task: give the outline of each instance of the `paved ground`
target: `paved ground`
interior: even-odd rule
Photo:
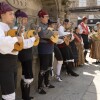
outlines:
[[[58,82],[54,79],[51,80],[53,81],[51,81],[54,86],[55,84],[55,89],[46,89],[47,93],[46,95],[40,95],[36,92],[34,92],[34,87],[36,87],[33,82],[31,90],[31,95],[33,95],[35,97],[34,100],[100,100],[100,67],[99,65],[91,64],[91,62],[96,61],[92,59],[90,59],[87,55],[87,59],[88,59],[90,63],[89,64],[86,64],[82,67],[77,68],[75,71],[81,75],[78,77],[74,77],[66,75],[65,76],[65,72],[62,73],[63,82]],[[17,99],[15,100],[21,100],[21,97],[20,88],[18,84],[17,95]],[[20,83],[20,79],[18,77],[18,83]]]
[[[35,96],[35,100],[100,100],[100,70],[99,72],[100,68],[99,66],[91,65],[85,65],[84,67],[77,69],[77,73],[81,74],[80,75],[79,77],[75,78],[71,76],[67,76],[63,75],[63,82],[59,83],[60,82],[54,82],[53,80],[53,84],[57,87],[54,89],[52,89],[48,90],[47,88],[47,94],[44,96],[40,95],[36,93],[34,96]]]
[[[71,76],[65,75],[65,73],[62,73],[63,82],[57,82],[56,80],[52,79],[52,84],[54,84],[56,86],[55,89],[46,89],[47,93],[46,95],[40,95],[37,93],[33,93],[33,90],[31,90],[31,95],[34,95],[34,100],[100,100],[100,67],[99,65],[91,64],[92,61],[95,61],[87,57],[88,61],[89,59],[90,64],[86,64],[82,67],[76,69],[75,71],[80,74],[80,76],[76,78]],[[17,100],[19,100],[18,98]],[[19,97],[20,99],[20,96]]]

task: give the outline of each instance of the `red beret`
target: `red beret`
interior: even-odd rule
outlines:
[[[82,21],[86,21],[84,20],[88,19],[85,15],[82,19]]]
[[[0,17],[2,13],[3,14],[7,12],[8,11],[13,11],[13,10],[10,5],[4,2],[0,2]]]
[[[42,10],[41,9],[38,13],[39,18],[41,17],[45,17],[43,16],[48,15],[48,13],[46,11]]]

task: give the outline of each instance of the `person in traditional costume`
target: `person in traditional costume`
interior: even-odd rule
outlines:
[[[90,30],[87,24],[88,20],[88,18],[87,17],[83,17],[82,21],[78,26],[79,30],[80,28],[80,33],[83,39],[84,47],[85,51],[84,52],[85,62],[89,62],[86,60],[86,56],[88,52],[89,48],[89,40],[88,36],[90,32]]]
[[[75,27],[74,35],[75,39],[75,43],[78,51],[78,66],[84,65],[85,61],[84,56],[84,45],[83,40],[81,36],[80,31],[78,27]]]
[[[94,28],[97,33],[98,28],[100,28],[100,22],[97,22],[95,27]]]
[[[61,82],[62,81],[61,76],[61,70],[63,62],[63,58],[61,53],[56,43],[54,45],[54,55],[57,61],[56,72],[55,79],[56,77],[57,81]],[[52,28],[53,30],[59,32],[56,30],[56,26],[57,22],[49,19],[48,22],[48,28]],[[53,67],[51,69],[51,76],[54,76]]]
[[[74,77],[80,76],[78,74],[73,71],[73,67],[74,65],[73,62],[74,64],[74,60],[73,56],[72,51],[69,45],[69,42],[72,37],[72,35],[70,34],[71,33],[64,29],[66,28],[64,27],[69,28],[70,27],[70,23],[68,19],[65,19],[63,23],[63,25],[61,25],[58,29],[59,37],[58,46],[60,50],[63,57],[63,61],[65,66],[66,66],[66,71],[68,74],[69,75],[76,76]],[[68,42],[66,42],[67,38],[68,38]],[[69,37],[67,37],[68,35]]]
[[[38,77],[38,90],[39,94],[46,94],[46,92],[44,89],[43,83],[46,87],[51,88],[55,88],[55,86],[51,85],[49,81],[49,76],[52,64],[52,57],[53,59],[52,55],[54,50],[54,44],[50,39],[54,34],[54,32],[49,29],[48,28],[48,21],[49,17],[48,13],[44,10],[43,9],[38,12],[38,16],[40,20],[39,27],[41,27],[41,31],[39,33],[40,41],[38,47],[38,52],[40,63],[40,69]]]
[[[73,28],[73,24],[72,22],[70,32],[72,36],[70,43],[69,43],[71,48],[74,60],[74,67],[77,67],[78,63],[78,54],[77,47],[76,47],[74,34]]]
[[[24,32],[22,34],[24,46],[23,45],[23,50],[20,51],[18,55],[18,58],[21,63],[22,69],[22,76],[20,84],[21,87],[22,97],[23,100],[30,100],[34,98],[32,97],[30,97],[30,88],[31,84],[33,81],[34,80],[33,75],[32,67],[33,57],[33,53],[32,51],[33,45],[35,41],[38,37],[38,35],[35,35],[35,36],[28,39],[24,37],[24,34],[27,34],[25,33],[26,31],[26,27],[28,23],[28,15],[24,12],[20,10],[18,10],[15,12],[16,22],[16,26],[15,24],[14,29],[18,29],[21,23],[21,27],[23,27]]]
[[[16,86],[15,88],[17,77],[17,62],[18,56],[17,58],[18,52],[19,51],[14,51],[15,44],[18,43],[23,42],[23,40],[21,36],[16,36],[12,37],[7,35],[9,30],[10,30],[10,25],[13,25],[14,19],[14,12],[12,8],[8,4],[4,2],[0,2],[0,20],[1,18],[0,27],[0,84],[2,96],[2,100],[15,100],[16,95],[15,94],[15,90]]]
[[[92,33],[90,36],[90,37],[92,41],[91,47],[90,56],[91,58],[96,59],[96,63],[97,65],[100,61],[100,52],[99,54],[100,50],[100,23],[98,22],[96,23],[97,27],[97,32]]]

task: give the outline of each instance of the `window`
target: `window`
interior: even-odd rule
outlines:
[[[100,6],[100,0],[97,0],[97,5]]]
[[[79,7],[86,7],[87,3],[87,0],[79,0]]]

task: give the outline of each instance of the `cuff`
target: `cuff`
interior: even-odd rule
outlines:
[[[37,39],[35,37],[33,37],[29,39],[33,39],[31,40],[34,41]]]
[[[13,39],[15,43],[19,41],[18,40],[17,37],[13,37]]]

